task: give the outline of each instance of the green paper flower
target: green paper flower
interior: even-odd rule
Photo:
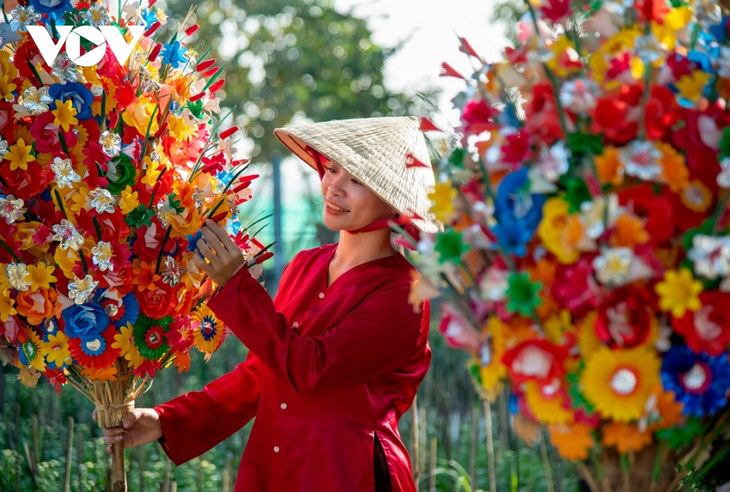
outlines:
[[[143,225],[151,226],[151,219],[155,214],[154,210],[149,210],[144,204],[140,204],[137,208],[128,214],[125,218],[127,224],[131,227],[140,227]]]
[[[437,240],[434,250],[439,253],[439,263],[445,263],[449,261],[456,263],[461,263],[461,255],[469,250],[469,246],[462,241],[462,234],[449,229],[448,233],[437,233]]]
[[[172,319],[169,315],[159,320],[153,319],[141,313],[133,327],[134,343],[138,348],[142,356],[150,360],[155,360],[161,357],[168,351],[169,347],[165,336],[165,332],[169,331],[169,325]]]
[[[563,199],[569,204],[569,213],[575,213],[580,211],[580,207],[582,203],[591,200],[591,195],[584,180],[571,177],[564,177],[561,181],[561,183],[566,189]]]
[[[108,163],[108,169],[106,176],[108,183],[107,189],[111,194],[116,195],[120,194],[126,187],[135,183],[136,179],[136,170],[130,158],[126,154],[121,154]]]
[[[528,273],[512,273],[508,278],[508,287],[506,291],[506,296],[508,297],[507,310],[510,312],[518,312],[525,316],[530,316],[535,308],[539,306],[541,302],[537,294],[541,288],[541,283],[537,282],[531,282]]]

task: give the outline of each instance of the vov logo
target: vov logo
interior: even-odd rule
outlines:
[[[45,26],[27,26],[26,27],[48,67],[52,67],[55,60],[64,44],[66,44],[66,51],[70,59],[79,66],[88,67],[99,63],[104,56],[107,43],[120,64],[125,65],[132,51],[144,32],[145,27],[139,25],[127,26],[132,35],[132,40],[128,43],[117,26],[101,26],[97,28],[90,26],[55,26],[60,38],[55,44]],[[80,49],[81,37],[97,45],[97,46],[82,56]]]

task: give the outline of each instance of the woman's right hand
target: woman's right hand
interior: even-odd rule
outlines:
[[[154,409],[148,408],[136,408],[127,414],[124,419],[121,428],[102,429],[104,435],[103,440],[106,445],[106,453],[112,454],[112,444],[123,441],[124,448],[139,446],[158,440],[163,435],[159,415]],[[93,419],[97,421],[96,410],[92,414]]]

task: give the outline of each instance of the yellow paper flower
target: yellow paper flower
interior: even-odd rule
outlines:
[[[582,392],[604,418],[608,418],[623,422],[640,419],[648,399],[655,385],[660,383],[659,373],[661,362],[654,352],[646,348],[638,348],[623,350],[612,350],[604,346],[595,351],[587,361],[585,369],[580,378]]]
[[[581,70],[580,58],[576,50],[574,43],[568,39],[566,35],[561,35],[549,48],[553,55],[547,63],[548,67],[558,76],[562,78]]]
[[[68,341],[69,339],[67,335],[59,330],[54,334],[48,334],[48,341],[43,343],[41,347],[41,352],[46,358],[47,362],[54,363],[58,368],[72,363],[72,358],[70,353]]]
[[[55,266],[51,265],[47,266],[41,262],[36,265],[28,265],[27,269],[29,273],[25,280],[31,283],[31,290],[35,291],[41,288],[49,289],[52,282],[56,282],[57,278],[53,274],[55,270]]]
[[[551,442],[555,447],[562,458],[573,461],[584,460],[588,458],[588,450],[594,446],[594,440],[592,436],[593,429],[587,425],[582,423],[575,423],[571,425],[559,425],[553,424],[548,427]]]
[[[148,155],[143,158],[143,164],[145,171],[140,181],[148,186],[153,187],[156,183],[159,176],[163,168],[158,162],[152,160]]]
[[[64,102],[60,100],[56,100],[56,109],[52,110],[52,113],[55,117],[53,124],[63,129],[64,132],[69,131],[72,125],[77,125],[79,120],[75,117],[77,112],[73,105],[73,101],[69,99],[68,101]]]
[[[622,454],[628,453],[629,451],[638,452],[651,443],[652,439],[651,433],[646,430],[642,431],[635,425],[619,422],[613,422],[603,426],[603,435],[602,442],[604,446],[614,446]]]
[[[127,354],[132,346],[134,346],[133,326],[129,323],[125,325],[120,327],[119,333],[114,335],[114,340],[115,340],[112,344],[112,348],[120,350],[120,354],[123,355]]]
[[[445,182],[447,183],[436,183],[434,191],[428,195],[429,198],[433,203],[430,211],[436,215],[437,220],[443,222],[447,222],[452,218],[455,211],[454,206],[454,202],[458,194],[457,190],[453,188],[450,181]]]
[[[159,129],[157,119],[160,116],[158,111],[154,118],[152,117],[156,104],[152,100],[145,96],[140,96],[137,101],[129,106],[122,114],[123,121],[130,126],[134,126],[141,135],[146,135],[148,131],[148,125],[150,134],[156,133]]]
[[[711,76],[710,74],[701,70],[696,70],[691,74],[682,76],[678,82],[675,85],[683,97],[693,102],[697,102],[699,99],[705,86],[709,80]]]
[[[122,214],[126,215],[130,213],[139,206],[138,194],[137,190],[133,192],[131,186],[127,186],[122,192],[119,206]]]
[[[660,297],[659,302],[660,309],[671,313],[673,317],[680,318],[684,316],[687,310],[691,311],[695,311],[699,309],[701,305],[698,295],[703,289],[703,284],[699,281],[694,279],[690,270],[684,267],[679,271],[673,270],[665,271],[664,280],[656,285],[655,290]]]
[[[14,306],[15,302],[16,301],[9,296],[4,293],[0,296],[0,321],[5,322],[8,320],[9,316],[18,314]]]
[[[0,78],[0,93],[3,94],[3,98],[7,101],[12,101],[14,98],[13,92],[17,88],[17,84],[15,84],[9,75],[2,75]]]
[[[200,352],[204,352],[209,354],[215,351],[219,347],[222,340],[225,329],[223,322],[217,319],[212,310],[205,305],[201,305],[190,317],[195,322],[193,335],[194,339],[194,343],[198,348]]]
[[[684,155],[680,153],[670,145],[658,141],[655,145],[662,153],[661,163],[662,167],[662,180],[667,183],[670,189],[675,192],[680,191],[687,183],[689,174]]]
[[[543,217],[538,228],[538,234],[546,249],[555,255],[562,264],[573,264],[580,258],[580,252],[577,246],[584,238],[584,229],[578,217],[569,215],[569,204],[560,197],[554,197],[547,200],[543,208]]]
[[[43,343],[39,336],[33,329],[28,329],[28,338],[22,345],[21,351],[22,349],[30,363],[28,365],[42,373],[45,371],[46,364],[43,356],[41,350]]]
[[[569,409],[570,405],[566,400],[562,393],[557,393],[552,395],[546,394],[546,390],[551,387],[540,387],[536,382],[528,382],[524,393],[526,402],[534,415],[541,422],[547,424],[568,424],[573,422],[573,412]]]
[[[20,168],[22,170],[27,170],[27,165],[28,163],[36,160],[35,156],[31,155],[32,146],[25,144],[24,138],[18,138],[16,145],[11,146],[5,157],[6,160],[10,161],[10,171]]]
[[[501,383],[506,375],[506,368],[502,362],[502,357],[506,349],[506,343],[505,334],[508,328],[499,318],[492,316],[488,320],[485,326],[486,330],[491,337],[492,343],[492,357],[489,363],[480,368],[481,384],[487,395],[488,400],[494,402],[501,389]]]
[[[189,137],[195,135],[197,129],[188,125],[183,117],[177,116],[172,113],[169,117],[169,121],[168,130],[171,136],[180,141],[184,141]]]

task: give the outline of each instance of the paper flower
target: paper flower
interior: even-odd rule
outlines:
[[[535,417],[545,424],[568,424],[573,422],[573,412],[570,408],[570,401],[564,393],[560,380],[556,380],[550,384],[544,385],[539,385],[534,382],[528,382],[525,389],[525,400]]]
[[[588,459],[588,451],[593,447],[595,443],[592,436],[593,428],[583,423],[576,422],[570,425],[561,425],[553,424],[548,427],[551,442],[558,452],[559,455],[565,459],[573,461],[580,461]]]
[[[584,395],[604,418],[609,418],[619,422],[626,422],[639,419],[655,384],[659,384],[659,370],[661,362],[651,351],[642,348],[619,350],[613,350],[603,347],[593,353],[587,361],[585,368],[580,379]]]
[[[41,347],[41,352],[49,364],[54,369],[62,369],[72,363],[71,355],[69,349],[69,339],[64,332],[57,331],[55,334],[49,334],[46,340]]]
[[[666,353],[662,362],[661,377],[665,389],[675,393],[677,401],[683,403],[685,414],[700,417],[714,414],[727,406],[727,389],[730,385],[730,364],[726,355],[718,357],[712,357],[704,353],[695,354],[686,346],[675,346]]]
[[[540,303],[540,299],[537,295],[541,288],[541,284],[538,282],[534,283],[530,281],[529,274],[525,273],[519,274],[513,273],[508,278],[508,287],[505,293],[507,300],[507,309],[511,312],[518,312],[523,315],[530,316],[533,311]]]
[[[109,318],[111,323],[118,329],[122,328],[128,324],[133,325],[136,321],[139,315],[139,304],[137,299],[133,293],[127,293],[121,300],[121,302],[111,299],[103,300],[101,304]]]
[[[449,231],[449,232],[437,234],[435,250],[439,253],[439,262],[444,263],[448,261],[459,263],[461,262],[461,255],[469,249],[469,246],[463,242],[463,235],[454,231]]]
[[[695,311],[700,308],[701,304],[698,295],[702,290],[702,283],[694,279],[689,269],[682,269],[679,271],[666,271],[664,277],[664,281],[658,283],[655,288],[660,297],[659,302],[660,309],[671,312],[672,316],[676,318],[681,318],[688,311]]]
[[[649,292],[635,285],[628,285],[610,291],[599,308],[596,324],[596,331],[599,338],[610,347],[622,347],[629,348],[638,346],[644,343],[649,336],[653,324],[654,312],[652,306],[653,302]]]
[[[217,350],[223,340],[225,328],[221,322],[207,306],[202,306],[195,311],[191,316],[191,320],[195,322],[193,334],[195,344],[201,352],[211,353]]]
[[[165,334],[169,329],[169,325],[172,320],[169,316],[158,320],[151,318],[141,313],[134,326],[134,344],[138,348],[141,355],[147,359],[157,359],[164,355],[169,348],[166,341]]]
[[[86,368],[102,369],[111,366],[116,358],[120,355],[120,351],[113,347],[115,331],[115,327],[111,326],[104,330],[86,338],[87,339],[73,338],[69,338],[69,349],[73,359]]]
[[[642,431],[635,425],[619,422],[614,422],[606,425],[602,430],[603,438],[601,443],[605,446],[612,446],[616,448],[619,453],[624,454],[631,452],[638,452],[651,443],[652,439],[651,433],[646,430]]]
[[[91,303],[84,303],[82,304],[75,304],[65,309],[61,312],[65,325],[65,333],[71,338],[78,338],[84,340],[89,340],[93,339],[106,330],[110,323],[109,318],[104,310],[99,304]]]

